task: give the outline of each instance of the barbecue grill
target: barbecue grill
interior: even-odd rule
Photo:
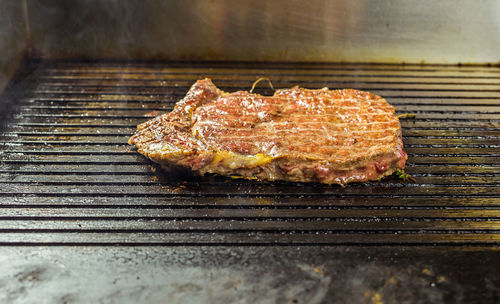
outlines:
[[[0,99],[9,110],[5,111],[0,146],[0,247],[2,301],[37,301],[42,297],[48,302],[165,302],[307,302],[336,301],[348,303],[428,302],[498,302],[500,298],[500,232],[500,67],[478,66],[399,64],[196,61],[168,61],[41,59],[33,55],[26,58]],[[208,77],[224,91],[248,90],[259,76],[269,77],[275,87],[354,88],[381,95],[397,108],[398,114],[411,113],[416,117],[402,118],[403,140],[409,157],[406,171],[417,180],[404,182],[394,176],[375,182],[335,186],[281,182],[259,182],[213,176],[196,177],[183,172],[165,172],[126,144],[136,125],[171,109],[197,79]],[[270,95],[273,91],[263,85],[258,92]]]

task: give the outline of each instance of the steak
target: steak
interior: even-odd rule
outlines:
[[[264,96],[244,91],[227,93],[217,88],[210,79],[196,81],[183,99],[177,102],[173,110],[137,126],[138,131],[129,139],[129,144],[136,145],[139,152],[167,169],[173,166],[186,167],[200,174],[213,173],[228,176],[262,180],[281,180],[297,182],[317,182],[329,184],[342,184],[380,179],[404,167],[407,156],[403,148],[400,121],[394,114],[396,109],[379,96],[366,92],[350,89],[341,90],[292,88],[277,90],[273,96]]]

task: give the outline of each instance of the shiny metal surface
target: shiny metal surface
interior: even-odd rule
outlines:
[[[322,0],[304,1],[267,0],[247,1],[204,1],[114,0],[94,1],[34,0],[28,3],[34,48],[47,58],[74,58],[149,59],[194,60],[297,61],[419,63],[500,63],[500,1],[493,0],[471,1],[465,0],[417,1],[401,0],[381,1],[359,0],[329,1]]]

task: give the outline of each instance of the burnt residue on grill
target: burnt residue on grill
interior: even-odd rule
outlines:
[[[44,298],[57,303],[87,302],[150,303],[251,303],[395,303],[498,303],[500,279],[496,274],[500,261],[491,248],[464,249],[460,247],[345,247],[341,246],[333,247],[304,246],[300,247],[208,247],[204,246],[148,247],[95,247],[50,247],[37,250],[30,247],[0,248],[0,254],[11,261],[3,266],[0,278],[6,279],[0,288],[7,302],[39,302],[42,287]]]

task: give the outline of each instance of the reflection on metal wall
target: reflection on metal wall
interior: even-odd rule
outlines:
[[[27,42],[26,37],[25,18],[23,8],[23,1],[0,0],[0,93],[1,93],[20,63],[25,51]]]
[[[500,1],[494,0],[471,1],[467,0],[427,0],[421,1],[399,0],[384,1],[356,0],[329,1],[323,0],[298,1],[276,0],[231,0],[212,1],[202,0],[183,1],[139,0],[34,0],[28,2],[33,45],[45,58],[80,58],[191,59],[242,60],[386,62],[439,63],[498,63],[500,59]]]

